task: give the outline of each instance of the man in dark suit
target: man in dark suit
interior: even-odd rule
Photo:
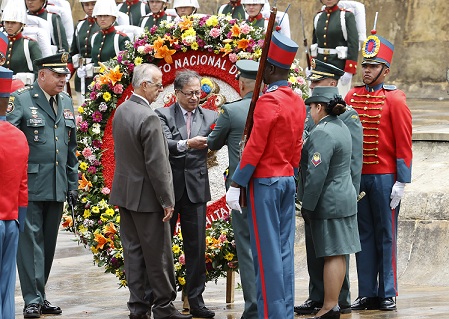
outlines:
[[[216,121],[217,113],[198,106],[201,91],[200,76],[194,71],[187,70],[177,73],[174,83],[174,87],[177,102],[167,108],[160,108],[155,111],[160,118],[164,132],[168,142],[169,151],[175,189],[175,209],[171,221],[172,231],[174,231],[179,213],[180,218],[186,262],[186,291],[190,307],[190,312],[194,317],[205,318],[211,318],[215,316],[214,312],[206,308],[202,295],[205,288],[206,275],[205,260],[205,240],[206,204],[211,198],[207,166],[207,135],[212,131],[211,126]]]
[[[29,144],[28,180],[29,200],[24,232],[19,234],[19,243],[17,257],[17,264],[22,293],[25,304],[23,313],[25,318],[39,318],[41,314],[58,314],[62,313],[61,307],[53,306],[47,299],[45,287],[48,280],[54,256],[59,227],[61,220],[64,202],[68,200],[72,205],[76,205],[78,182],[78,161],[76,157],[76,127],[72,100],[68,94],[63,91],[66,81],[66,76],[71,73],[67,67],[68,53],[61,53],[33,61],[38,69],[38,79],[30,86],[18,90],[11,95],[7,112],[7,120],[12,124],[18,127],[25,135]]]
[[[119,206],[121,235],[124,252],[125,269],[130,295],[128,306],[130,313],[129,319],[150,319],[151,308],[156,319],[187,319],[193,316],[179,313],[173,305],[173,301],[176,297],[173,257],[171,250],[171,235],[169,222],[174,210],[174,197],[172,177],[167,146],[159,119],[150,106],[162,90],[162,73],[155,65],[141,64],[134,69],[132,84],[135,90],[132,96],[117,109],[113,122],[113,133],[116,164],[110,200],[111,204]],[[146,292],[151,290],[150,301],[145,299]]]

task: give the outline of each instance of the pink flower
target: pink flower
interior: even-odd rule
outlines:
[[[250,33],[251,29],[251,27],[247,24],[245,23],[244,25],[243,23],[240,29],[241,33],[242,33],[246,35],[246,34]]]
[[[123,92],[123,85],[121,84],[116,84],[113,88],[113,92],[116,94],[122,94]]]
[[[221,234],[219,237],[219,241],[221,242],[225,242],[227,239],[227,238],[226,234]]]
[[[90,166],[87,171],[87,172],[91,174],[95,174],[96,172],[96,167],[92,166]]]
[[[185,255],[183,254],[179,256],[179,262],[183,265],[185,265]]]
[[[297,82],[301,85],[305,83],[305,81],[303,77],[297,77]]]
[[[93,154],[92,151],[92,149],[88,147],[87,147],[82,151],[82,155],[86,158],[87,158]]]
[[[110,189],[108,187],[104,187],[103,189],[102,187],[101,193],[105,195],[111,194],[110,193]]]
[[[79,125],[82,121],[82,116],[81,115],[77,115],[75,118],[76,122],[76,125],[79,126]]]
[[[215,38],[219,37],[221,33],[219,29],[218,28],[214,28],[210,30],[209,35],[214,38]]]
[[[85,121],[84,121],[80,123],[79,126],[79,130],[82,132],[87,132],[88,130],[88,123]]]
[[[238,56],[234,53],[231,53],[227,56],[229,56],[229,60],[233,63],[234,63],[238,60]]]
[[[97,122],[98,123],[102,121],[102,116],[101,112],[97,111],[96,111],[92,114],[92,118],[93,122]]]
[[[97,96],[97,92],[93,91],[90,93],[90,99],[92,100],[96,100]]]

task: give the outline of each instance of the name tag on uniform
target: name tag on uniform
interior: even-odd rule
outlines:
[[[63,113],[64,119],[72,119],[73,121],[74,117],[73,112],[69,109],[64,109]]]
[[[33,118],[28,120],[29,122],[29,124],[36,126],[44,124],[43,123],[43,119],[41,118]]]

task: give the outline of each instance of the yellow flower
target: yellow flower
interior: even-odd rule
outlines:
[[[94,213],[97,214],[98,212],[99,214],[100,210],[98,206],[93,206],[91,210],[93,214]]]
[[[183,238],[182,233],[180,230],[177,235],[177,236],[179,239],[180,240],[184,239]]]
[[[91,215],[91,213],[89,209],[85,209],[84,212],[83,217],[85,218],[89,218]]]
[[[87,198],[85,197],[84,197],[81,199],[81,203],[86,203],[87,202]]]
[[[116,218],[116,223],[120,224],[120,215],[117,215]]]
[[[192,28],[190,28],[184,32],[183,33],[181,37],[183,39],[185,39],[187,37],[196,37],[196,31]]]
[[[97,203],[99,204],[97,204],[99,208],[103,209],[107,207],[107,204],[105,200],[103,199],[101,200],[99,200],[101,201]]]
[[[93,246],[91,246],[91,249],[92,253],[97,254],[98,252],[97,248]]]
[[[109,217],[107,215],[103,214],[102,215],[101,213],[100,218],[103,222],[105,222],[109,220]]]
[[[142,64],[143,60],[141,57],[137,57],[134,59],[134,63],[136,66]]]
[[[175,244],[176,245],[173,245],[172,249],[173,253],[178,254],[180,251],[181,250],[179,246]]]
[[[184,53],[187,52],[188,48],[187,50],[187,47],[182,47],[181,49]]]
[[[186,282],[185,278],[183,277],[178,277],[178,281],[180,285],[184,286]]]
[[[115,211],[115,210],[111,208],[108,208],[105,212],[105,214],[112,217],[113,215],[114,217]]]
[[[230,261],[232,261],[233,257],[234,259],[234,254],[233,254],[229,252],[223,257],[227,260]]]
[[[262,51],[260,48],[257,48],[254,53],[254,57],[257,59],[261,57]]]
[[[219,21],[218,22],[218,17],[214,15],[212,16],[210,16],[206,21],[206,25],[210,27],[215,27],[217,25]]]
[[[198,50],[199,46],[197,42],[195,42],[191,44],[191,49],[196,50]]]
[[[177,271],[181,269],[182,267],[182,265],[178,262],[176,262],[174,266],[175,270],[177,270]]]
[[[211,237],[209,236],[207,236],[206,239],[206,243],[208,244],[212,244],[213,241]]]
[[[108,92],[104,92],[103,94],[103,98],[106,102],[110,101],[110,100],[112,97],[112,95]]]
[[[85,162],[80,162],[79,164],[79,168],[83,171],[84,171],[88,168],[88,164]]]
[[[82,224],[81,223],[78,227],[80,233],[85,233],[87,230],[87,228]]]
[[[297,80],[295,76],[290,76],[288,80],[288,82],[292,83],[293,84],[297,82]]]
[[[78,113],[80,114],[84,113],[84,108],[81,106],[79,106],[78,109]]]

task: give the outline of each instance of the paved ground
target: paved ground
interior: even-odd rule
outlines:
[[[47,298],[52,302],[63,309],[63,314],[59,316],[45,316],[45,318],[61,318],[80,319],[84,318],[103,319],[111,319],[128,318],[126,303],[129,291],[125,288],[118,289],[117,282],[113,275],[104,273],[102,268],[93,265],[91,253],[82,246],[77,245],[73,234],[61,231],[58,243],[57,251],[51,276],[47,286]],[[349,315],[342,315],[343,319],[430,318],[449,318],[449,282],[436,283],[432,286],[424,282],[417,284],[409,284],[410,278],[399,277],[399,284],[398,311],[390,312],[371,311],[355,312]],[[449,99],[443,100],[408,100],[413,116],[413,128],[414,140],[436,140],[449,141]],[[216,319],[235,319],[240,318],[243,307],[242,289],[235,289],[235,302],[226,305],[225,298],[225,289],[226,279],[218,280],[217,285],[213,283],[208,284],[204,295],[207,305],[216,312]],[[304,264],[305,254],[302,246],[295,257],[300,261],[296,270],[296,305],[307,299],[307,274]],[[17,281],[16,296],[16,319],[23,318],[22,313],[23,302],[21,297],[19,284]],[[357,285],[354,267],[351,267],[352,296],[357,298]],[[183,309],[179,294],[175,304],[178,309]],[[430,273],[437,271],[430,267],[426,270]],[[235,281],[238,288],[238,276]],[[295,318],[308,318],[297,316]],[[430,262],[425,265],[433,264]]]

